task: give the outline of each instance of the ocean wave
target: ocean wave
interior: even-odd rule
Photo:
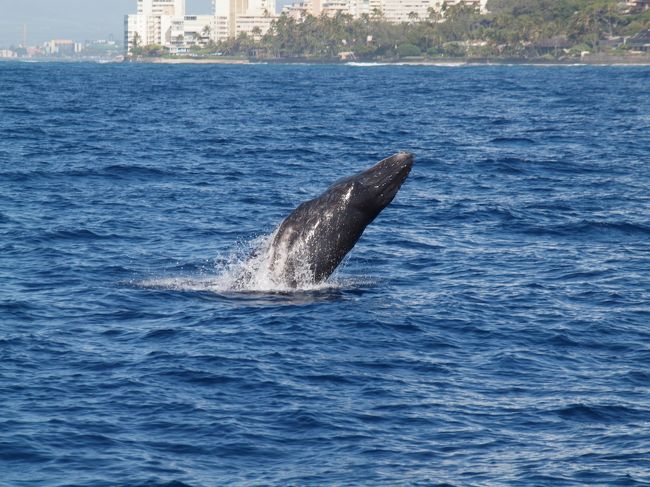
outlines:
[[[546,235],[553,236],[563,236],[583,238],[588,236],[593,237],[615,237],[617,234],[629,236],[644,237],[650,235],[650,225],[643,223],[635,223],[623,221],[614,222],[589,220],[582,220],[572,223],[566,223],[558,225],[533,226],[523,227],[523,232],[535,235],[542,236]]]
[[[530,138],[524,137],[497,137],[490,140],[491,143],[499,145],[516,146],[530,146],[536,144],[536,141]]]
[[[74,229],[61,229],[45,232],[39,239],[40,241],[69,240],[110,240],[116,238],[117,234],[106,234],[100,233],[84,228],[78,228]]]
[[[0,394],[3,414],[0,423],[1,484],[104,487],[122,486],[283,485],[565,485],[650,483],[648,386],[649,256],[647,125],[642,107],[650,106],[647,68],[540,68],[489,66],[462,69],[279,65],[198,67],[181,66],[0,63],[0,103],[34,112],[3,111],[0,175]],[[331,182],[401,148],[417,154],[413,172],[391,206],[370,225],[337,275],[317,286],[307,278],[295,289],[278,283],[263,256],[274,224]]]
[[[645,417],[647,411],[614,404],[615,405],[589,405],[582,403],[577,403],[558,409],[551,411],[553,413],[566,420],[582,422],[620,423],[624,423]]]

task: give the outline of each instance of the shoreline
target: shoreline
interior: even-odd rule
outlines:
[[[442,67],[508,65],[553,66],[650,66],[650,56],[605,56],[595,55],[577,59],[548,60],[542,59],[505,58],[463,58],[429,59],[412,58],[385,60],[374,60],[342,61],[335,59],[276,58],[272,59],[225,59],[211,58],[207,59],[185,58],[146,58],[125,60],[126,63],[147,64],[236,64],[240,65],[247,64],[300,64],[313,65],[334,64],[356,66],[438,66]]]
[[[451,61],[428,60],[418,61],[413,60],[389,62],[384,64],[399,64],[415,66],[477,66],[490,66],[507,65],[514,66],[518,65],[525,66],[650,66],[650,58],[640,59],[603,59],[605,58],[591,59],[555,60],[538,60],[520,59],[471,59]]]
[[[577,59],[550,60],[511,58],[496,59],[488,58],[423,59],[413,58],[409,59],[341,61],[337,59],[326,60],[320,59],[300,59],[296,58],[274,59],[259,59],[181,58],[150,58],[118,60],[62,59],[30,58],[18,59],[14,58],[6,59],[0,57],[0,63],[31,63],[35,64],[56,63],[137,64],[179,65],[254,65],[258,64],[281,65],[343,65],[361,67],[400,66],[457,67],[470,66],[609,66],[650,66],[650,56],[631,56],[627,57],[613,56],[594,56],[589,58]]]
[[[247,59],[230,59],[208,58],[163,58],[151,57],[153,58],[129,59],[124,60],[125,63],[146,64],[251,64],[251,61]]]

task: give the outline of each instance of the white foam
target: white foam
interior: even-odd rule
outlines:
[[[199,275],[183,276],[171,276],[144,280],[134,283],[141,287],[182,291],[197,291],[221,293],[251,292],[279,293],[333,289],[351,286],[352,282],[334,277],[322,282],[315,282],[307,259],[298,259],[292,258],[292,262],[305,263],[300,268],[292,269],[292,275],[295,282],[288,283],[284,273],[290,252],[301,252],[295,248],[289,249],[286,242],[278,242],[275,247],[270,246],[275,237],[275,232],[270,235],[262,236],[237,247],[226,259],[202,271]]]

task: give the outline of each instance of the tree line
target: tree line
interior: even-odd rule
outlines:
[[[298,19],[284,14],[273,22],[268,32],[262,35],[258,29],[251,35],[242,34],[235,38],[194,48],[197,53],[242,56],[261,59],[296,59],[329,60],[347,56],[360,60],[377,60],[424,56],[432,58],[558,58],[579,55],[582,51],[596,52],[607,50],[619,51],[626,49],[622,39],[650,28],[650,10],[639,12],[630,11],[627,5],[616,0],[490,0],[488,6],[489,14],[480,14],[476,6],[468,4],[443,5],[442,11],[429,9],[426,19],[419,18],[415,13],[410,14],[408,23],[389,23],[378,9],[357,19],[345,14],[314,16],[307,14]]]

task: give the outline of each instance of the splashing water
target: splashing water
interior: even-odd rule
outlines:
[[[217,263],[212,268],[204,270],[200,276],[187,276],[156,278],[139,281],[135,283],[139,287],[165,289],[180,291],[203,291],[219,293],[259,292],[266,293],[289,293],[307,291],[317,291],[345,287],[358,284],[357,282],[332,276],[328,280],[316,282],[309,264],[305,249],[301,247],[291,249],[281,244],[274,247],[273,243],[278,229],[270,234],[257,237],[248,242],[238,245],[225,260]],[[290,251],[303,258],[292,259],[293,266],[297,262],[302,265],[298,268],[292,268],[293,281],[289,282],[284,275]]]

